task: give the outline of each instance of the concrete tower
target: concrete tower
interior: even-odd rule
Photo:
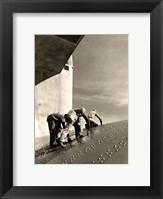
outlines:
[[[50,114],[60,112],[58,113],[64,114],[68,112],[72,107],[73,70],[73,60],[71,55],[83,37],[84,36],[78,35],[36,35],[35,38],[35,137],[41,137],[39,136],[49,135],[47,120],[47,116]]]
[[[72,56],[71,56],[65,66],[62,70],[60,74],[54,76],[42,82],[35,86],[35,120],[36,118],[35,125],[35,137],[38,137],[42,136],[50,134],[49,133],[48,126],[46,120],[48,115],[52,113],[56,113],[58,112],[62,114],[64,114],[68,112],[72,107],[72,97],[73,77],[73,65]]]

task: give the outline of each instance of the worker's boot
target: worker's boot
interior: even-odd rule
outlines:
[[[78,136],[77,135],[76,139],[78,143],[83,143],[82,137]]]
[[[87,135],[89,138],[90,134],[90,133],[87,129]]]
[[[79,138],[83,138],[84,136],[83,135],[79,135]]]

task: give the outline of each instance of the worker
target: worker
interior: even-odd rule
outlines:
[[[74,109],[70,110],[66,115],[65,113],[65,118],[67,125],[66,123],[66,128],[71,129],[73,125],[75,129],[75,136],[77,141],[80,142],[80,138],[83,136],[79,133],[81,133],[81,118],[82,116],[85,120],[87,124],[87,129],[89,130],[90,127],[89,120],[86,115],[86,109],[84,108],[76,108],[78,109]]]
[[[66,144],[64,144],[71,141],[69,140],[73,141],[70,139],[70,134],[69,136],[70,131],[66,128],[62,129],[60,129],[62,130],[58,133],[57,138],[58,143],[63,147],[66,147]]]
[[[95,120],[95,118],[96,116],[99,120],[102,126],[102,120],[95,109],[93,109],[93,110],[89,112],[88,117],[90,124],[91,129],[93,127],[97,127],[98,125]]]
[[[50,147],[53,148],[56,144],[57,146],[57,141],[58,133],[61,132],[62,129],[65,128],[65,120],[64,116],[58,113],[52,113],[54,114],[50,114],[47,118],[48,125],[49,129],[50,137]],[[61,141],[60,145],[62,146],[63,144]]]

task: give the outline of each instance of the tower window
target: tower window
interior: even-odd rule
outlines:
[[[69,66],[67,65],[65,65],[64,69],[69,71]]]

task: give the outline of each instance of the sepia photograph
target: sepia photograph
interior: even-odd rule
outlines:
[[[163,93],[161,88],[163,76],[161,72],[163,37],[162,25],[163,15],[162,2],[154,0],[146,1],[142,0],[129,2],[123,0],[114,2],[109,0],[103,1],[77,1],[35,0],[14,0],[6,2],[2,0],[1,9],[1,102],[1,170],[0,197],[5,198],[76,198],[80,199],[91,198],[135,198],[135,196],[146,199],[151,197],[162,198],[162,185],[163,177],[161,169],[163,165],[162,157],[163,149],[161,141],[162,131],[161,115],[163,110],[161,106]]]
[[[109,34],[107,35],[35,35],[35,111],[35,130],[34,134],[35,140],[35,164],[128,164],[128,71],[128,34]]]

